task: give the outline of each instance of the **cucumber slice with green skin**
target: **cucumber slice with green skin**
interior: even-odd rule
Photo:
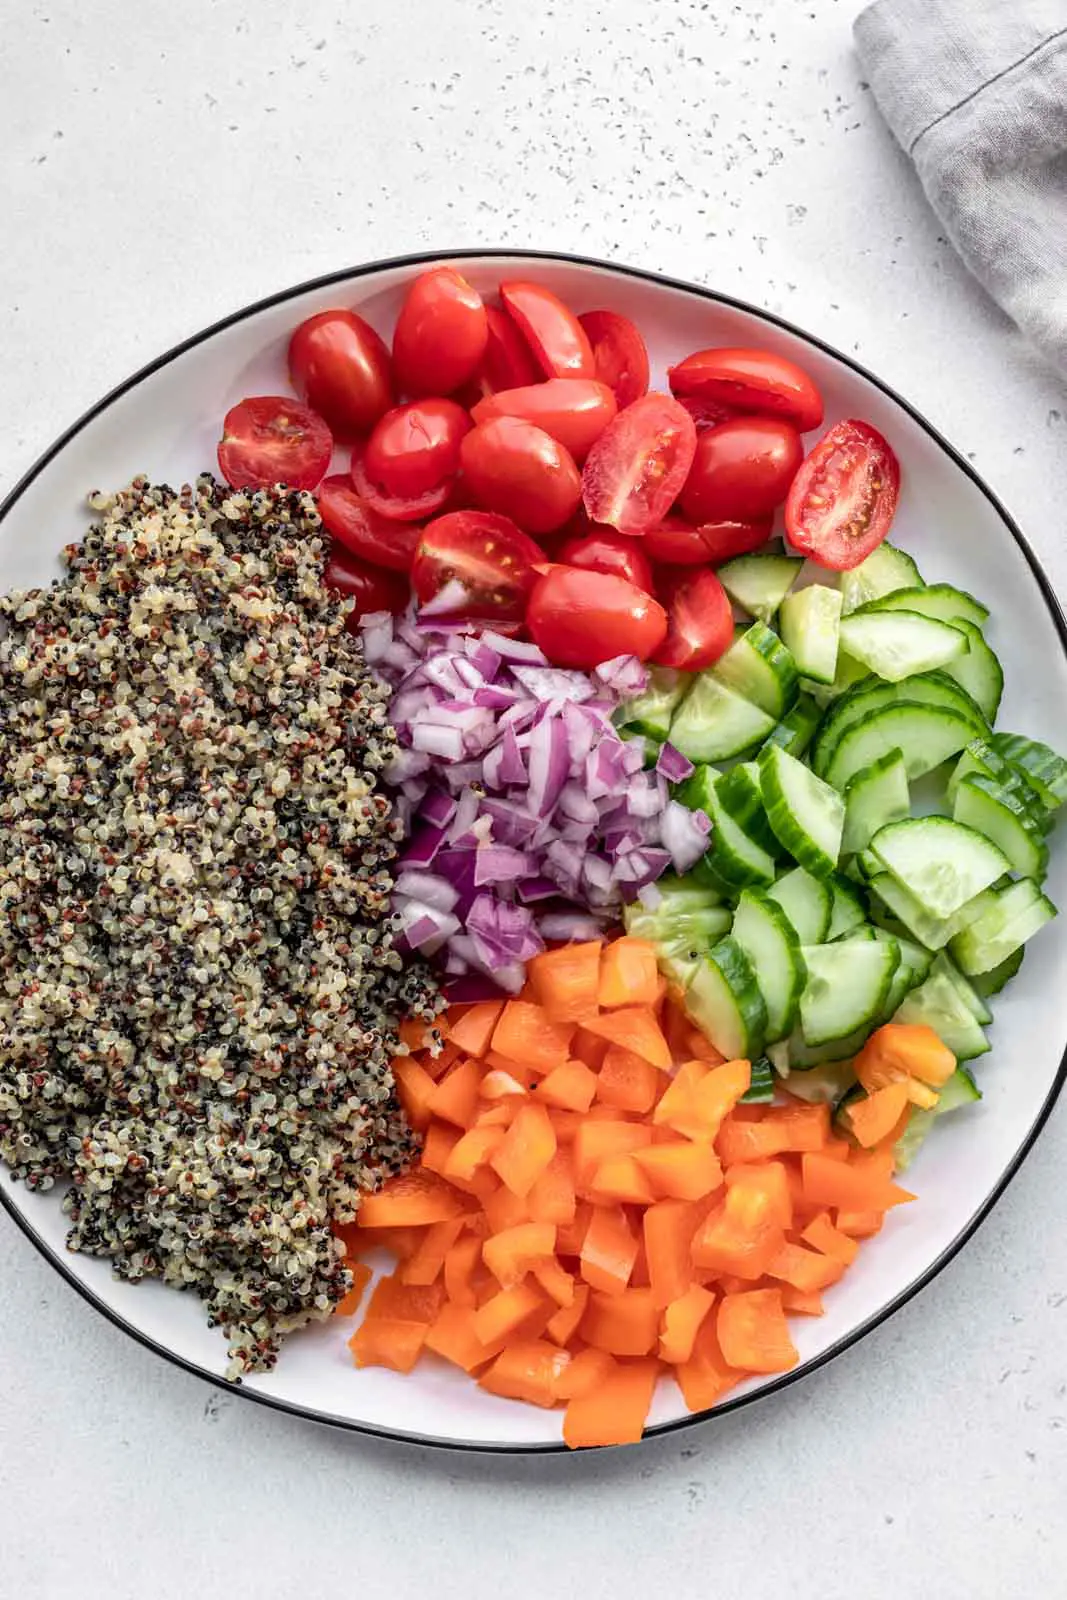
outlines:
[[[816,876],[825,876],[835,869],[839,858],[845,810],[841,796],[800,761],[776,746],[769,746],[760,755],[760,769],[763,797],[769,823],[780,843],[799,863]]]
[[[657,961],[659,968],[670,984],[685,991],[700,967],[704,952],[693,951],[688,943],[683,941],[676,943],[667,941],[658,943],[656,947]]]
[[[976,738],[970,742],[962,753],[949,779],[945,799],[953,806],[959,785],[965,777],[978,773],[993,779],[1020,801],[1030,819],[1043,832],[1048,832],[1051,826],[1050,814],[1045,807],[1038,790],[1026,774],[1012,765],[986,739]]]
[[[854,658],[865,664],[880,678],[891,683],[944,666],[967,652],[967,639],[958,627],[909,611],[877,612],[864,609],[844,618],[841,623],[840,634],[841,645]]]
[[[1042,742],[1017,735],[1007,734],[995,734],[992,740],[993,748],[1015,767],[1022,771],[1038,791],[1047,810],[1056,810],[1067,798],[1067,762]]]
[[[895,944],[889,942],[845,939],[831,945],[804,946],[802,952],[808,971],[808,980],[800,1001],[801,1027],[805,1043],[813,1049],[849,1037],[865,1028],[869,1031],[881,1021],[893,976],[901,958]]]
[[[832,895],[829,885],[810,874],[801,866],[781,877],[767,891],[768,895],[782,907],[797,933],[801,945],[826,943],[832,915]]]
[[[754,553],[737,557],[717,569],[717,575],[731,600],[751,615],[766,623],[770,623],[786,595],[790,591],[803,564],[803,559],[783,555]]]
[[[695,762],[721,761],[746,752],[762,742],[773,729],[775,720],[751,702],[738,695],[711,673],[705,672],[698,675],[671,722],[670,741],[688,759]]]
[[[801,693],[790,711],[769,734],[764,746],[777,745],[798,758],[805,753],[814,735],[822,714],[818,705],[807,695]]]
[[[811,763],[818,775],[825,777],[840,740],[854,727],[864,723],[879,710],[899,704],[925,704],[950,710],[973,724],[973,736],[989,736],[988,726],[980,710],[963,687],[941,671],[914,676],[900,685],[884,684],[864,679],[826,711],[812,748]]]
[[[858,566],[842,575],[841,588],[843,603],[843,615],[847,616],[862,605],[905,587],[923,587],[923,581],[915,562],[909,555],[884,541]]]
[[[864,1046],[872,1030],[872,1026],[866,1023],[845,1038],[814,1047],[808,1046],[799,1027],[795,1029],[788,1042],[790,1073],[789,1089],[792,1093],[793,1074],[803,1074],[839,1063],[850,1067],[852,1060]]]
[[[850,729],[838,743],[824,777],[834,787],[843,792],[852,776],[894,749],[902,750],[909,779],[921,777],[959,753],[976,731],[974,722],[942,707],[904,701],[873,713],[869,720]]]
[[[776,1075],[770,1060],[764,1055],[751,1063],[750,1087],[741,1098],[741,1103],[750,1104],[765,1104],[773,1101],[776,1088]]]
[[[865,898],[855,884],[838,873],[833,875],[828,881],[831,892],[831,918],[824,942],[832,942],[866,924],[868,914]]]
[[[704,959],[687,987],[685,1005],[691,1017],[726,1059],[753,1058],[762,1055],[767,1021],[766,1007],[750,961],[735,939],[728,936],[718,942]]]
[[[941,951],[935,957],[930,971],[937,973],[943,973],[954,985],[963,1003],[982,1027],[988,1026],[993,1020],[993,1013],[984,1000],[945,952]]]
[[[886,872],[871,878],[868,886],[872,896],[872,918],[878,923],[889,922],[888,932],[895,933],[897,922],[926,949],[932,952],[945,947],[974,920],[997,903],[996,891],[988,889],[949,918],[943,919],[930,916],[890,873]],[[887,918],[880,910],[881,905],[892,914]]]
[[[721,903],[722,896],[713,889],[694,883],[690,874],[683,877],[669,874],[656,880],[654,887],[660,897],[654,909],[657,914],[665,916],[668,912],[684,913],[701,910],[707,907]],[[638,901],[629,908],[645,909]]]
[[[944,663],[944,671],[962,686],[979,706],[991,726],[995,721],[1004,688],[1004,674],[998,659],[975,624],[961,618],[953,625],[964,634],[968,644],[967,652]]]
[[[903,1024],[929,1026],[960,1061],[972,1059],[990,1050],[989,1042],[981,1026],[964,1002],[952,980],[943,971],[932,970],[924,983],[907,995],[895,1013],[893,1021]]]
[[[661,743],[667,739],[673,717],[691,687],[693,677],[670,668],[654,667],[649,670],[648,682],[645,690],[619,707],[613,720],[620,729],[640,734]]]
[[[682,947],[696,954],[706,951],[729,930],[732,919],[730,911],[724,906],[707,906],[702,909],[681,913],[639,910],[633,913],[628,906],[624,919],[627,932],[633,937],[643,939],[658,946],[665,944]]]
[[[805,1069],[799,1069],[790,1074],[786,1086],[789,1094],[812,1104],[836,1105],[856,1082],[851,1061],[839,1061]]]
[[[971,981],[973,990],[983,998],[989,999],[1001,992],[1008,982],[1015,977],[1022,965],[1025,955],[1025,945],[1020,945],[1015,951],[996,967],[987,972],[973,976]]]
[[[782,640],[791,653],[798,671],[802,677],[823,684],[832,685],[836,675],[840,633],[842,598],[839,591],[818,583],[787,595],[781,605],[779,623]]]
[[[899,951],[901,962],[900,972],[906,971],[908,975],[907,987],[904,992],[925,980],[931,968],[934,957],[929,950],[909,937],[903,932],[895,932],[876,925],[874,931],[875,937],[885,940],[895,940]]]
[[[791,708],[798,695],[798,673],[793,657],[776,633],[761,621],[756,621],[736,639],[711,669],[713,676],[736,693],[757,706],[777,721]]]
[[[852,776],[844,790],[845,822],[841,849],[845,855],[864,851],[879,828],[910,816],[910,798],[906,765],[901,751],[895,748]]]
[[[697,769],[679,790],[679,798],[688,808],[703,810],[713,823],[712,841],[705,857],[717,879],[735,887],[750,884],[768,884],[774,881],[777,869],[774,857],[761,843],[761,837],[768,837],[774,843],[763,808],[761,793],[753,789],[749,775],[739,768],[724,776],[705,766]],[[734,809],[728,809],[723,792],[724,787]],[[734,772],[741,772],[740,778],[734,778]]]
[[[1001,850],[1015,871],[1026,877],[1043,879],[1048,868],[1049,854],[1040,832],[1031,821],[1023,804],[1011,793],[991,778],[977,772],[963,779],[956,791],[953,814],[956,820],[983,834]]]
[[[903,1171],[909,1166],[939,1117],[947,1113],[978,1102],[982,1097],[973,1077],[967,1067],[957,1067],[956,1071],[940,1089],[937,1107],[930,1110],[913,1107],[906,1128],[894,1146],[895,1162],[898,1170]]]
[[[821,684],[805,678],[800,679],[802,690],[808,691],[819,706],[824,709],[828,708],[850,690],[862,682],[869,687],[875,685],[877,681],[865,665],[857,661],[839,647],[837,669],[832,684]]]
[[[934,584],[928,586],[899,589],[867,604],[860,609],[865,612],[906,610],[955,625],[964,620],[980,628],[988,620],[989,610],[973,596],[948,584]]]
[[[995,904],[954,937],[949,946],[952,957],[962,972],[969,977],[989,972],[1001,965],[1058,913],[1033,880],[1023,879],[1008,885],[998,893]]]
[[[945,920],[1010,870],[1011,864],[1001,849],[976,829],[945,817],[931,816],[891,823],[874,836],[870,847],[887,869],[930,916]]]
[[[779,1078],[786,1078],[789,1074],[790,1069],[789,1060],[789,1043],[786,1039],[767,1045],[765,1059],[769,1060]]]
[[[793,1025],[806,977],[799,939],[791,923],[780,905],[766,896],[745,891],[740,896],[733,923],[732,936],[748,957],[756,976],[766,1007],[766,1040],[774,1042],[788,1034]]]
[[[764,804],[758,763],[746,762],[735,767],[730,771],[718,776],[715,783],[716,793],[723,808],[745,832],[773,857],[781,854],[779,843],[769,823]]]

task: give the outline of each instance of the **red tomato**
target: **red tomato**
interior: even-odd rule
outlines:
[[[348,475],[335,475],[324,479],[317,492],[317,504],[324,526],[333,539],[355,555],[380,566],[405,573],[410,571],[419,537],[418,527],[385,518],[357,496]]]
[[[593,521],[608,524],[623,534],[640,535],[663,520],[687,479],[696,447],[696,432],[691,417],[675,400],[660,394],[647,394],[619,414],[592,448],[583,470],[582,491],[585,508]]]
[[[336,435],[346,439],[367,432],[393,403],[391,368],[388,348],[374,329],[354,312],[339,309],[321,312],[301,323],[290,339],[288,358],[292,382],[308,403],[324,419]]]
[[[680,495],[681,510],[692,522],[699,524],[729,520],[751,522],[766,518],[784,499],[804,455],[798,431],[789,423],[758,417],[737,417],[699,436],[691,470]]]
[[[668,610],[668,634],[652,658],[657,664],[693,673],[714,664],[731,644],[733,636],[733,615],[729,599],[719,579],[708,566],[697,570],[662,574],[656,589]]]
[[[670,386],[675,395],[694,396],[728,406],[736,411],[774,416],[789,421],[801,432],[820,426],[823,418],[822,397],[810,377],[795,363],[770,351],[745,348],[715,348],[696,352],[668,371]]]
[[[603,383],[584,379],[550,379],[543,382],[504,391],[484,399],[475,406],[472,413],[475,423],[487,422],[501,416],[519,417],[542,428],[567,449],[577,462],[583,460],[592,445],[616,415],[617,408],[612,390]]]
[[[485,353],[479,371],[469,385],[471,407],[479,400],[503,391],[535,384],[542,378],[542,374],[517,326],[503,310],[493,306],[486,306],[488,335]]]
[[[226,413],[217,453],[219,466],[225,480],[233,487],[268,487],[281,481],[294,489],[312,489],[319,483],[328,467],[333,447],[331,432],[324,421],[310,408],[290,397],[266,396],[245,399]]]
[[[438,485],[417,495],[393,495],[374,480],[367,471],[362,450],[356,449],[352,454],[350,466],[351,479],[356,496],[381,517],[400,523],[420,522],[439,513],[451,501],[457,481],[455,477],[443,479]]]
[[[495,622],[522,622],[528,597],[538,579],[535,568],[544,562],[544,553],[509,517],[490,512],[462,511],[442,515],[422,530],[411,577],[421,604],[438,599],[432,613],[450,621],[491,620]]]
[[[695,396],[678,396],[679,402],[692,418],[698,434],[718,426],[723,422],[732,419],[737,413],[734,408],[721,404],[717,401]]]
[[[355,603],[346,620],[349,630],[355,632],[358,618],[378,611],[401,612],[407,604],[411,592],[407,580],[398,573],[377,568],[354,557],[346,550],[334,546],[323,574],[323,583],[329,588],[354,599]]]
[[[735,556],[757,549],[771,537],[773,519],[769,518],[756,522],[724,521],[694,526],[678,515],[672,514],[644,536],[642,543],[651,560],[669,565],[688,566],[712,564],[717,565]]]
[[[412,396],[449,394],[475,375],[485,354],[488,336],[487,314],[479,294],[458,272],[449,267],[437,267],[417,277],[409,289],[393,333],[393,359],[398,386]]]
[[[537,283],[513,281],[500,284],[500,293],[506,309],[527,341],[537,364],[546,377],[578,377],[594,379],[597,375],[592,349],[586,335],[574,314],[552,291]]]
[[[536,584],[527,609],[526,626],[530,636],[554,664],[588,670],[619,655],[632,653],[644,661],[656,652],[667,632],[667,615],[657,601],[621,577],[554,565]]]
[[[864,421],[848,420],[836,423],[815,446],[796,475],[785,507],[786,528],[790,541],[798,549],[832,570],[849,570],[859,564],[885,538],[893,518],[899,494],[900,470],[894,451],[880,433]]]
[[[463,472],[475,499],[487,509],[507,514],[531,534],[546,534],[562,527],[574,513],[581,495],[581,478],[570,453],[544,430],[520,418],[502,417],[479,425],[464,437],[460,453]]]
[[[646,345],[637,327],[627,318],[607,310],[588,312],[578,319],[592,347],[597,377],[613,390],[619,409],[625,408],[647,392],[649,381],[649,360]]]
[[[560,549],[556,558],[561,563],[584,570],[605,573],[621,577],[648,594],[652,592],[652,568],[641,543],[609,532],[568,539]]]
[[[366,444],[363,459],[367,474],[388,493],[397,496],[417,496],[431,490],[458,470],[460,442],[472,425],[467,413],[455,401],[431,397],[399,406],[386,413],[375,427]]]

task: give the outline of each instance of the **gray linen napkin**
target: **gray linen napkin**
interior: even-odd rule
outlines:
[[[965,262],[1031,341],[1067,373],[1067,0],[878,0],[858,17],[854,29],[858,52],[880,108],[902,148],[914,162],[927,196]]]

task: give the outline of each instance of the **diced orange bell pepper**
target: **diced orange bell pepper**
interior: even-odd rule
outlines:
[[[462,1128],[468,1128],[473,1120],[477,1105],[482,1076],[481,1065],[472,1058],[461,1058],[436,1085],[428,1106],[434,1116],[455,1124]]]
[[[445,1299],[445,1288],[441,1282],[426,1286],[405,1285],[397,1272],[379,1279],[367,1308],[365,1320],[381,1319],[390,1321],[432,1323],[436,1318]]]
[[[824,1211],[818,1214],[803,1230],[800,1237],[811,1247],[841,1262],[844,1267],[850,1265],[858,1253],[859,1248],[854,1239],[834,1226],[829,1213]]]
[[[577,1203],[569,1154],[559,1148],[535,1182],[525,1199],[531,1220],[565,1226],[573,1220]]]
[[[575,1186],[578,1192],[583,1192],[591,1183],[602,1162],[612,1156],[627,1154],[651,1143],[651,1130],[647,1124],[630,1122],[617,1118],[610,1120],[595,1120],[589,1117],[578,1129],[573,1142],[573,1155]]]
[[[463,1054],[482,1059],[489,1049],[494,1029],[503,1009],[503,1001],[485,1001],[473,1005],[454,1021],[449,1013],[448,1038]]]
[[[597,1203],[606,1202],[646,1205],[654,1201],[657,1197],[650,1181],[637,1163],[634,1155],[622,1154],[608,1157],[597,1167],[587,1192]]]
[[[550,1409],[559,1399],[559,1381],[572,1360],[570,1353],[549,1342],[539,1339],[517,1341],[506,1347],[478,1380],[481,1387],[493,1394],[522,1401]]]
[[[387,1250],[401,1262],[408,1260],[419,1248],[425,1235],[426,1226],[377,1227],[361,1229],[359,1233],[359,1243],[351,1255],[379,1248]]]
[[[420,1162],[421,1169],[442,1175],[452,1150],[463,1135],[460,1129],[448,1123],[433,1121],[426,1132]]]
[[[594,1072],[599,1071],[609,1046],[609,1041],[586,1030],[583,1026],[579,1025],[572,1042],[572,1056],[580,1060]]]
[[[508,1337],[538,1311],[546,1306],[546,1297],[537,1289],[525,1282],[492,1294],[475,1312],[473,1320],[473,1332],[480,1343],[490,1344],[496,1339]]]
[[[453,1043],[447,1043],[435,1054],[428,1050],[419,1058],[424,1069],[435,1081],[439,1081],[461,1057],[461,1053]]]
[[[654,1066],[666,1071],[670,1070],[672,1063],[670,1052],[653,1010],[645,1006],[630,1006],[587,1019],[583,1023],[583,1029],[632,1051]]]
[[[798,1363],[799,1355],[791,1338],[780,1291],[776,1289],[760,1289],[724,1296],[717,1310],[716,1329],[723,1354],[729,1365],[754,1373],[772,1373],[788,1370]]]
[[[565,1442],[572,1448],[618,1445],[640,1442],[653,1397],[659,1368],[658,1361],[647,1359],[618,1364],[601,1379],[596,1388],[569,1402],[564,1419],[563,1430]]]
[[[566,1345],[570,1343],[583,1317],[591,1291],[586,1283],[574,1283],[574,1296],[569,1306],[562,1306],[553,1315],[546,1328],[547,1336],[554,1342],[561,1345]]]
[[[839,1209],[836,1214],[836,1225],[839,1231],[854,1239],[871,1237],[879,1233],[884,1225],[885,1215],[884,1211]]]
[[[505,1130],[499,1127],[479,1126],[470,1129],[462,1135],[449,1154],[444,1164],[442,1175],[446,1180],[460,1184],[470,1183],[479,1168],[485,1167],[502,1144],[505,1136]]]
[[[419,1247],[400,1268],[398,1275],[403,1284],[415,1286],[428,1286],[436,1282],[442,1272],[447,1252],[456,1242],[465,1226],[466,1218],[462,1215],[429,1226],[425,1231]]]
[[[621,1207],[604,1206],[593,1209],[581,1246],[580,1265],[581,1276],[592,1288],[609,1293],[621,1293],[629,1283],[637,1251],[637,1240]]]
[[[869,1083],[864,1071],[876,1061],[884,1072],[895,1068],[899,1073],[913,1077],[935,1089],[942,1087],[956,1070],[956,1058],[932,1028],[925,1025],[889,1023],[876,1030],[855,1060],[856,1076],[869,1089],[884,1087],[883,1082]]]
[[[481,1263],[482,1241],[477,1235],[462,1236],[446,1253],[443,1270],[444,1284],[449,1301],[460,1307],[473,1308],[477,1302],[473,1285],[476,1272]]]
[[[566,945],[533,957],[526,971],[535,996],[550,1021],[567,1023],[580,1021],[597,1013],[602,944],[598,940]]]
[[[531,1269],[534,1279],[550,1298],[561,1308],[567,1308],[573,1303],[576,1285],[574,1277],[563,1268],[556,1256],[552,1255],[542,1260],[533,1262]]]
[[[361,1262],[346,1262],[352,1277],[352,1285],[334,1308],[334,1315],[352,1316],[358,1309],[365,1289],[372,1276],[372,1268]]]
[[[569,1046],[574,1031],[573,1024],[552,1022],[539,1005],[520,1000],[511,1000],[506,1003],[493,1033],[492,1044],[493,1055],[518,1065],[520,1075],[528,1069],[545,1075],[569,1059]]]
[[[633,1158],[650,1180],[657,1199],[670,1198],[691,1201],[703,1199],[721,1187],[723,1180],[722,1166],[710,1143],[682,1142],[655,1144],[635,1151]]]
[[[860,1145],[869,1148],[879,1144],[891,1134],[907,1111],[910,1103],[908,1080],[900,1080],[848,1103],[845,1113],[850,1130]]]
[[[643,1113],[650,1111],[655,1102],[660,1083],[660,1070],[632,1051],[618,1045],[610,1045],[596,1080],[596,1096],[602,1103],[628,1112]]]
[[[676,997],[669,998],[665,1011],[664,1022],[666,1034],[673,1059],[678,1062],[700,1060],[710,1065],[721,1065],[726,1059],[694,1024],[685,1011],[680,992],[675,991]]]
[[[515,1195],[502,1183],[498,1188],[482,1200],[482,1207],[489,1233],[496,1234],[527,1221],[532,1220],[528,1198]]]
[[[538,1178],[545,1171],[556,1152],[557,1144],[555,1131],[544,1107],[534,1103],[524,1103],[519,1110],[501,1145],[490,1159],[490,1164],[507,1187],[518,1196],[527,1196]]]
[[[831,1208],[853,1211],[884,1211],[896,1205],[912,1200],[914,1196],[878,1173],[865,1170],[855,1163],[834,1161],[816,1153],[803,1155],[802,1160],[804,1192],[810,1204],[820,1209]]]
[[[587,1229],[593,1213],[593,1206],[587,1201],[581,1200],[576,1203],[574,1216],[570,1223],[557,1225],[557,1254],[562,1257],[575,1258],[579,1257]]]
[[[677,1365],[675,1376],[687,1407],[692,1412],[701,1412],[711,1408],[746,1376],[745,1372],[732,1367],[728,1364],[719,1345],[715,1318],[712,1314],[704,1319],[697,1334],[692,1355],[688,1361]]]
[[[643,1233],[651,1288],[657,1305],[662,1308],[683,1296],[691,1283],[692,1273],[690,1254],[695,1231],[702,1216],[702,1207],[678,1200],[665,1200],[648,1207],[643,1214]]]
[[[576,1352],[555,1383],[560,1401],[569,1401],[591,1393],[616,1366],[614,1359],[606,1352],[589,1347]]]
[[[406,1046],[409,1051],[418,1052],[426,1048],[431,1042],[431,1033],[432,1025],[419,1018],[405,1018],[401,1023],[398,1029],[398,1035],[400,1042]]]
[[[779,1159],[764,1162],[738,1165],[725,1174],[725,1183],[728,1190],[736,1188],[756,1189],[767,1198],[768,1204],[777,1222],[786,1230],[793,1224],[793,1210],[787,1165]]]
[[[684,1295],[667,1306],[662,1313],[662,1325],[659,1337],[658,1352],[660,1359],[676,1366],[691,1360],[699,1330],[715,1302],[715,1294],[700,1285],[692,1284]]]
[[[477,1112],[472,1125],[472,1130],[492,1128],[501,1130],[509,1128],[522,1102],[513,1095],[488,1104],[483,1104]]]
[[[433,1171],[419,1166],[390,1179],[379,1192],[364,1195],[357,1218],[362,1227],[379,1227],[430,1224],[459,1215],[464,1209],[461,1195]]]
[[[571,1059],[547,1074],[539,1084],[536,1093],[538,1099],[551,1106],[582,1113],[587,1112],[597,1091],[597,1075],[583,1062],[576,1059]]]
[[[513,1098],[521,1099],[526,1097],[527,1089],[512,1072],[499,1069],[490,1069],[482,1079],[480,1087],[480,1097],[483,1101],[492,1102],[506,1101]]]
[[[604,947],[600,965],[599,1002],[600,1007],[643,1006],[654,1007],[659,997],[659,974],[655,949],[647,942],[631,937],[615,939]]]
[[[365,1320],[348,1341],[357,1367],[380,1366],[402,1373],[409,1373],[414,1367],[424,1347],[430,1324],[407,1322],[392,1319],[376,1318],[369,1321]]]
[[[738,1162],[767,1160],[783,1153],[821,1150],[829,1139],[830,1119],[830,1106],[816,1104],[795,1104],[790,1106],[762,1108],[764,1115],[758,1120],[750,1120],[735,1115],[725,1120],[715,1144],[724,1165],[729,1166]]]
[[[393,1061],[393,1072],[397,1087],[398,1098],[411,1126],[419,1130],[425,1129],[429,1123],[436,1086],[435,1081],[414,1056],[396,1056]]]
[[[488,1345],[481,1343],[474,1334],[474,1310],[450,1301],[444,1304],[437,1318],[426,1334],[425,1347],[468,1373],[496,1357],[503,1346],[503,1338]]]
[[[814,1291],[802,1291],[784,1283],[781,1287],[783,1309],[788,1313],[815,1316],[823,1316],[825,1309],[821,1295]]]
[[[654,1302],[651,1289],[628,1288],[621,1292],[608,1294],[593,1290],[579,1329],[579,1337],[590,1345],[616,1356],[643,1356],[652,1351],[658,1342],[660,1313]]]
[[[766,1276],[806,1292],[818,1292],[839,1280],[845,1270],[844,1264],[838,1259],[787,1241],[783,1243],[766,1268]]]
[[[792,1219],[786,1172],[780,1163],[769,1162],[765,1164],[731,1168],[725,1201],[712,1211],[693,1241],[692,1258],[695,1265],[753,1281],[760,1278],[784,1241],[785,1231]]]
[[[551,1224],[526,1222],[489,1237],[483,1244],[483,1261],[504,1289],[521,1282],[534,1264],[549,1257],[554,1257],[556,1230]]]

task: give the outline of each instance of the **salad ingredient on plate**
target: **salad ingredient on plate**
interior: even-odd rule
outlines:
[[[647,392],[649,386],[650,370],[648,351],[640,331],[630,319],[610,310],[596,310],[579,316],[579,322],[592,347],[597,377],[613,390],[619,409],[627,407]]]
[[[486,354],[489,335],[488,317],[480,295],[457,270],[443,265],[421,274],[413,280],[400,311],[393,335],[393,361],[398,388],[413,397],[449,395],[475,376]]]
[[[389,350],[377,332],[361,317],[346,308],[319,312],[300,325],[291,337],[288,354],[291,382],[312,410],[321,416],[337,438],[348,439],[368,431],[394,403],[393,386]]]

